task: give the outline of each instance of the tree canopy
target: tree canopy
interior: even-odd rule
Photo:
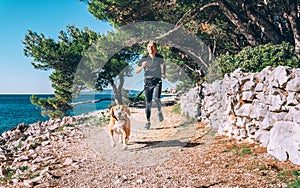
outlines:
[[[172,0],[154,1],[150,0],[138,1],[110,0],[92,0],[89,4],[89,10],[97,19],[110,21],[116,27],[140,21],[162,21],[174,24],[177,27],[183,27],[198,36],[208,44],[216,55],[222,54],[226,52],[232,53],[236,53],[246,46],[255,46],[269,43],[274,44],[278,44],[284,41],[291,43],[294,47],[296,57],[300,57],[300,29],[299,0],[244,0],[240,1],[228,0],[204,0],[194,1],[188,0],[176,1]]]
[[[23,42],[25,46],[24,51],[25,56],[33,58],[32,64],[35,69],[46,70],[52,70],[50,77],[54,91],[55,97],[51,98],[39,98],[34,95],[30,98],[32,103],[42,108],[42,114],[47,115],[54,118],[69,115],[73,107],[71,103],[74,98],[82,91],[87,90],[94,90],[101,91],[109,86],[113,87],[114,95],[122,103],[122,90],[125,76],[130,76],[131,70],[129,63],[134,61],[139,55],[139,47],[124,48],[124,46],[119,47],[121,38],[118,38],[118,41],[114,41],[115,33],[109,33],[104,37],[86,28],[82,31],[74,26],[67,26],[66,31],[60,31],[57,42],[53,39],[29,30]]]
[[[39,34],[30,30],[27,33],[23,42],[24,46],[24,52],[25,56],[33,58],[32,64],[35,69],[46,70],[51,70],[52,72],[49,77],[51,81],[55,96],[56,97],[47,99],[34,96],[30,97],[32,103],[42,107],[42,113],[51,117],[60,117],[68,114],[68,111],[72,109],[70,103],[72,99],[74,77],[77,67],[85,52],[89,47],[98,37],[96,33],[86,28],[83,32],[74,26],[67,26],[66,31],[60,31],[57,42],[53,39],[45,37],[43,34]]]
[[[82,31],[74,26],[67,26],[66,31],[59,31],[58,41],[29,30],[23,42],[25,46],[24,51],[25,56],[33,58],[32,64],[35,69],[52,71],[50,77],[54,91],[55,97],[46,99],[32,96],[32,103],[42,107],[44,114],[54,118],[66,115],[72,108],[71,101],[76,93],[87,88],[94,89],[100,91],[110,85],[113,89],[116,98],[122,102],[122,90],[125,77],[131,75],[131,63],[135,62],[144,49],[146,43],[151,39],[157,40],[160,44],[159,51],[170,64],[168,68],[169,74],[168,79],[174,81],[179,80],[183,74],[191,78],[182,84],[183,88],[188,84],[197,82],[201,78],[209,71],[209,64],[215,60],[214,56],[222,58],[217,61],[216,65],[225,68],[222,73],[226,73],[230,68],[242,66],[248,70],[255,71],[257,67],[263,68],[259,65],[280,64],[284,60],[294,66],[298,65],[300,54],[300,5],[299,0],[244,0],[240,1],[226,0],[201,0],[197,1],[187,0],[178,1],[172,0],[154,1],[150,0],[136,1],[112,0],[87,0],[89,10],[97,19],[108,21],[115,27],[114,31],[102,36],[86,28]],[[279,56],[275,55],[273,60],[268,61],[261,51],[268,53],[279,52]],[[250,63],[248,52],[262,57]],[[235,60],[236,62],[223,66],[227,61]],[[292,57],[285,56],[295,56],[296,60]]]

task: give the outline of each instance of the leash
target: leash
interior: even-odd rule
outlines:
[[[152,85],[149,81],[149,83],[147,83],[144,85],[144,89],[134,98],[133,102],[134,104],[139,97],[140,97],[147,87],[151,86]],[[158,83],[157,83],[153,85],[159,84],[163,81],[160,80]]]
[[[135,103],[137,99],[141,96],[144,91],[145,91],[146,87],[144,87],[144,89],[134,98],[133,103]]]

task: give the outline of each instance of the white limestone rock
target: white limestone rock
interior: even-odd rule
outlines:
[[[183,114],[191,118],[198,118],[200,115],[201,102],[200,93],[200,87],[196,87],[189,90],[189,92],[188,92],[181,97],[181,110],[182,114]]]
[[[277,112],[281,111],[281,109],[282,105],[286,102],[286,98],[285,98],[280,95],[272,95],[270,96],[271,102],[270,107],[270,111]]]
[[[294,77],[300,77],[300,69],[299,68],[297,69],[293,69],[292,74],[296,76]]]
[[[263,147],[267,147],[268,143],[269,143],[270,135],[270,131],[260,129],[256,132],[255,133],[255,140],[260,143]]]
[[[298,123],[286,121],[278,121],[280,122],[276,122],[270,132],[270,139],[267,148],[268,153],[272,155],[276,158],[281,161],[285,161],[288,159],[293,163],[299,165],[300,165],[300,138],[299,140],[300,134],[300,126]]]
[[[249,135],[253,135],[257,132],[258,128],[256,126],[253,122],[249,122],[251,123],[246,123],[246,130],[248,134]]]
[[[248,102],[252,102],[255,96],[255,93],[252,91],[246,91],[242,93],[242,100]]]
[[[254,88],[255,90],[256,84],[254,81],[250,80],[246,82],[245,83],[242,88],[242,91],[250,91],[251,89],[251,92]]]
[[[248,118],[244,117],[236,117],[236,126],[239,128],[245,128],[246,124],[246,123],[250,122]]]
[[[230,77],[233,77],[238,79],[243,78],[244,74],[241,68],[236,69],[234,72],[233,71],[230,75]]]
[[[300,123],[300,111],[295,111],[293,114],[293,122],[298,123]],[[300,136],[300,135],[299,134],[299,136]]]
[[[300,122],[300,69],[294,69],[287,67],[280,66],[275,68],[271,67],[267,67],[258,73],[244,73],[239,69],[235,70],[229,77],[225,76],[223,80],[215,82],[211,85],[207,84],[208,92],[209,96],[205,95],[201,109],[202,115],[213,128],[218,128],[218,134],[232,137],[240,141],[253,142],[259,142],[263,146],[267,147],[271,154],[282,160],[290,159],[294,163],[299,163],[299,156],[298,152],[300,145],[296,140],[300,138],[298,129]]]
[[[250,116],[250,114],[252,111],[252,105],[251,103],[248,103],[244,104],[239,107],[235,109],[235,112],[236,116],[246,117]]]
[[[273,70],[272,75],[272,76],[278,83],[280,88],[283,88],[287,83],[290,78],[290,76],[291,68],[286,66],[278,66]]]
[[[261,72],[260,72],[256,74],[255,73],[255,78],[260,82],[262,83],[266,81],[271,73],[272,71],[272,67],[270,66],[265,67]]]
[[[261,129],[264,130],[271,130],[271,129],[273,126],[273,121],[271,117],[269,111],[264,118],[261,124]]]
[[[254,89],[255,92],[262,92],[264,89],[264,84],[262,83],[257,83]]]
[[[297,78],[292,79],[287,83],[286,90],[290,92],[300,92],[300,77],[295,77]]]
[[[289,92],[287,98],[287,104],[286,105],[290,106],[294,106],[298,104],[299,104],[299,103],[296,96],[296,92]]]
[[[250,113],[250,118],[260,120],[258,119],[263,119],[266,115],[268,111],[268,106],[264,104],[259,100],[258,99],[254,99],[252,103],[253,108],[251,109],[253,109],[251,115]]]

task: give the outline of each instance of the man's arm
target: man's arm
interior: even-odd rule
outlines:
[[[147,63],[147,61],[144,61],[142,64],[142,66],[137,67],[135,71],[135,73],[140,73],[142,69],[144,69],[146,67]]]
[[[165,79],[166,77],[166,65],[165,61],[162,65],[161,63],[162,71],[162,78]]]

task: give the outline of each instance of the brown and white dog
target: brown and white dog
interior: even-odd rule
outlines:
[[[114,133],[120,135],[120,143],[122,143],[123,147],[123,149],[127,149],[127,146],[130,134],[130,128],[131,126],[129,117],[130,115],[130,110],[128,106],[119,104],[120,103],[116,100],[115,99],[116,105],[110,108],[110,115],[109,130],[109,134],[111,141],[111,146],[113,147],[115,146]]]

